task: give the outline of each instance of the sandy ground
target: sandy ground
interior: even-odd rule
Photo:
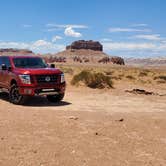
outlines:
[[[29,101],[26,106],[17,106],[9,103],[7,95],[1,94],[0,101],[0,166],[131,166],[165,166],[166,164],[166,96],[149,96],[130,94],[123,91],[115,89],[111,90],[93,90],[86,88],[76,88],[68,87],[64,101],[57,104],[53,104],[46,101],[45,98],[34,98]]]

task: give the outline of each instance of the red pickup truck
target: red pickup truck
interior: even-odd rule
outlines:
[[[56,69],[54,65],[49,66],[49,65],[45,63],[43,59],[37,56],[0,56],[0,87],[1,91],[5,91],[5,92],[9,93],[9,98],[11,103],[18,104],[24,104],[27,98],[33,96],[42,96],[42,95],[46,96],[49,101],[52,102],[58,102],[62,100],[64,96],[65,92],[65,87],[66,85],[64,76],[63,72],[58,69]]]

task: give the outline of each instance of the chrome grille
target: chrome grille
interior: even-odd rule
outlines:
[[[58,80],[58,75],[36,75],[37,84],[38,83],[56,83]]]

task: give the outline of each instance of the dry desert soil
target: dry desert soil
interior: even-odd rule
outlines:
[[[36,98],[32,98],[26,105],[22,106],[14,105],[8,102],[8,97],[5,93],[0,95],[0,166],[166,166],[166,96],[150,95],[137,95],[124,92],[127,89],[138,88],[143,88],[161,94],[166,94],[166,88],[164,82],[160,85],[148,85],[127,83],[122,81],[121,83],[117,83],[116,89],[91,89],[83,86],[75,87],[68,84],[65,98],[62,102],[55,104],[49,103],[44,97]],[[71,76],[67,75],[67,79]]]

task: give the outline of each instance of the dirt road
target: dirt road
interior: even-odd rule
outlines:
[[[18,106],[8,103],[6,95],[1,95],[0,100],[0,166],[131,166],[152,166],[166,166],[166,96],[149,96],[129,94],[123,91],[111,90],[91,90],[87,88],[69,88],[66,95],[64,101],[58,104],[52,104],[48,102],[43,98],[34,98],[30,100],[26,106]]]

